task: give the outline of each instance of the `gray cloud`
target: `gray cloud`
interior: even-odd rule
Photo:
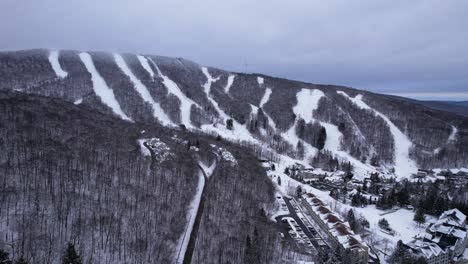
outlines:
[[[202,64],[237,71],[244,71],[247,62],[247,71],[319,83],[338,84],[380,92],[396,93],[407,92],[459,92],[468,90],[468,37],[466,33],[468,2],[463,0],[443,1],[313,1],[309,0],[287,1],[217,1],[213,0],[195,1],[191,0],[163,1],[84,0],[80,1],[46,0],[2,0],[0,4],[0,37],[0,50],[13,50],[35,48],[97,50],[155,54],[188,58]]]

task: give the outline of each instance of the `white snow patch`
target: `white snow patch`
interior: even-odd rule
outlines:
[[[155,75],[155,74],[150,66],[146,57],[139,55],[137,57],[141,65],[148,73],[153,79]]]
[[[303,119],[307,123],[314,121],[313,117],[313,113],[318,107],[319,102],[321,98],[325,96],[323,92],[319,90],[315,89],[303,89],[296,94],[297,102],[296,106],[293,107],[293,111],[298,117]]]
[[[111,108],[115,114],[119,115],[123,119],[129,121],[133,121],[124,113],[115,97],[113,90],[109,88],[104,79],[100,75],[95,67],[91,56],[87,53],[80,53],[79,55],[87,70],[91,74],[93,85],[94,92],[99,96],[103,103]]]
[[[83,99],[81,98],[77,100],[73,103],[76,105],[78,105],[82,103]]]
[[[415,162],[409,157],[409,152],[412,146],[412,142],[408,138],[389,118],[376,110],[367,105],[362,99],[362,95],[358,95],[353,98],[349,96],[349,95],[342,91],[337,91],[337,93],[343,95],[360,108],[370,110],[376,115],[382,118],[387,124],[393,136],[394,140],[394,145],[395,151],[394,156],[395,174],[400,177],[408,177],[417,172],[417,166]]]
[[[68,72],[67,72],[64,70],[62,68],[59,62],[59,51],[51,51],[48,58],[51,65],[56,74],[59,78],[64,78],[68,76]]]
[[[186,96],[180,89],[177,84],[168,77],[162,73],[157,65],[153,60],[154,59],[149,58],[149,60],[153,65],[156,68],[158,76],[163,79],[163,82],[167,89],[168,89],[169,93],[171,93],[178,97],[181,103],[181,108],[180,106],[181,114],[181,121],[185,126],[189,128],[193,128],[190,118],[191,112],[191,106],[195,104],[197,106],[199,105],[196,103],[191,99]]]
[[[272,90],[270,88],[266,88],[265,92],[260,102],[260,107],[263,108],[263,107],[269,100],[272,93]]]
[[[158,103],[154,101],[149,91],[145,85],[136,77],[126,63],[122,56],[118,54],[114,54],[114,59],[116,63],[123,73],[129,77],[135,89],[139,94],[143,100],[151,105],[153,112],[153,116],[159,120],[163,125],[172,125],[172,122]]]
[[[452,125],[452,131],[448,139],[448,143],[449,143],[456,140],[456,137],[458,130],[455,126]]]
[[[230,74],[228,77],[227,84],[224,89],[226,94],[228,94],[230,90],[230,88],[231,88],[234,81],[235,75]]]
[[[259,85],[263,85],[264,83],[264,78],[262,77],[257,77],[257,81]]]

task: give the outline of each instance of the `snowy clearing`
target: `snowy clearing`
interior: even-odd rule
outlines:
[[[80,105],[82,103],[83,99],[81,98],[77,100],[73,103],[76,105]]]
[[[165,113],[159,104],[159,103],[155,102],[152,97],[146,86],[136,77],[128,66],[123,57],[118,54],[114,54],[114,60],[118,66],[127,77],[129,77],[135,89],[144,101],[150,104],[152,108],[153,112],[153,116],[157,119],[164,125],[172,125],[172,123],[168,116]]]
[[[59,78],[64,78],[68,76],[68,72],[67,72],[64,70],[62,68],[59,62],[59,51],[51,51],[48,58],[51,65],[54,71]]]
[[[347,98],[357,106],[362,109],[370,110],[376,115],[383,119],[387,124],[394,139],[394,145],[395,151],[394,156],[395,174],[399,177],[408,177],[417,172],[417,166],[415,162],[409,157],[409,152],[413,144],[403,132],[386,116],[374,109],[369,106],[362,100],[362,96],[360,94],[353,98],[349,96],[349,95],[342,91],[337,91],[337,93],[342,95]]]
[[[259,85],[263,85],[264,83],[264,78],[262,77],[257,77],[257,81]]]
[[[111,108],[115,114],[119,115],[123,119],[129,121],[133,121],[124,113],[115,97],[113,90],[109,88],[104,79],[100,75],[95,67],[91,56],[87,53],[80,53],[79,56],[86,68],[89,73],[91,74],[94,92],[98,95],[103,103]]]

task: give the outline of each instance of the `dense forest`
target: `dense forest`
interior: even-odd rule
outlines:
[[[239,165],[233,166],[222,158],[207,186],[207,199],[193,259],[193,263],[218,263],[220,259],[237,263],[242,262],[246,257],[247,237],[258,242],[260,262],[273,262],[274,258],[283,251],[273,225],[265,214],[272,209],[274,198],[273,187],[253,155],[245,148],[215,138],[143,123],[129,123],[89,109],[53,99],[37,96],[30,96],[14,92],[0,92],[0,148],[0,248],[16,260],[22,257],[30,263],[60,263],[68,243],[73,244],[84,263],[172,263],[178,250],[178,242],[184,231],[187,223],[187,209],[194,195],[197,182],[197,159],[205,159],[210,156],[212,145],[222,146],[232,152]],[[172,152],[161,159],[143,155],[137,140],[156,137],[167,146],[164,150]]]

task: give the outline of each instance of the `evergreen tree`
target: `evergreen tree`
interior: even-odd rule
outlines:
[[[20,257],[15,263],[16,264],[28,264],[28,263],[25,259],[24,257]]]
[[[281,186],[281,178],[278,176],[277,181],[279,186],[280,184]]]
[[[73,244],[69,242],[63,258],[62,263],[63,264],[82,264],[81,258],[80,257],[77,253]]]
[[[322,150],[324,147],[326,140],[327,137],[326,130],[324,127],[321,127],[318,138],[317,143],[317,148],[320,150]]]
[[[304,144],[303,144],[302,140],[299,140],[296,147],[297,153],[297,158],[301,160],[304,159],[305,152],[304,148]]]
[[[351,208],[348,212],[347,216],[350,227],[355,233],[356,231],[356,229],[357,225],[355,217],[354,212]]]
[[[383,218],[379,220],[378,223],[379,227],[386,230],[390,230],[390,226],[388,222],[385,218]]]
[[[12,263],[9,258],[9,253],[4,251],[0,249],[0,264],[10,264]]]
[[[422,208],[418,208],[416,211],[415,216],[414,214],[414,218],[413,220],[418,223],[418,225],[424,224],[425,222],[425,216]]]
[[[227,120],[226,123],[226,128],[230,130],[234,129],[233,128],[233,118],[232,120],[231,118]]]
[[[397,244],[394,251],[390,256],[388,259],[388,263],[393,263],[397,264],[404,263],[404,261],[406,257],[406,252],[402,241],[400,239],[397,243]]]
[[[302,193],[302,189],[301,185],[298,185],[296,189],[296,193],[297,197],[301,197]]]

